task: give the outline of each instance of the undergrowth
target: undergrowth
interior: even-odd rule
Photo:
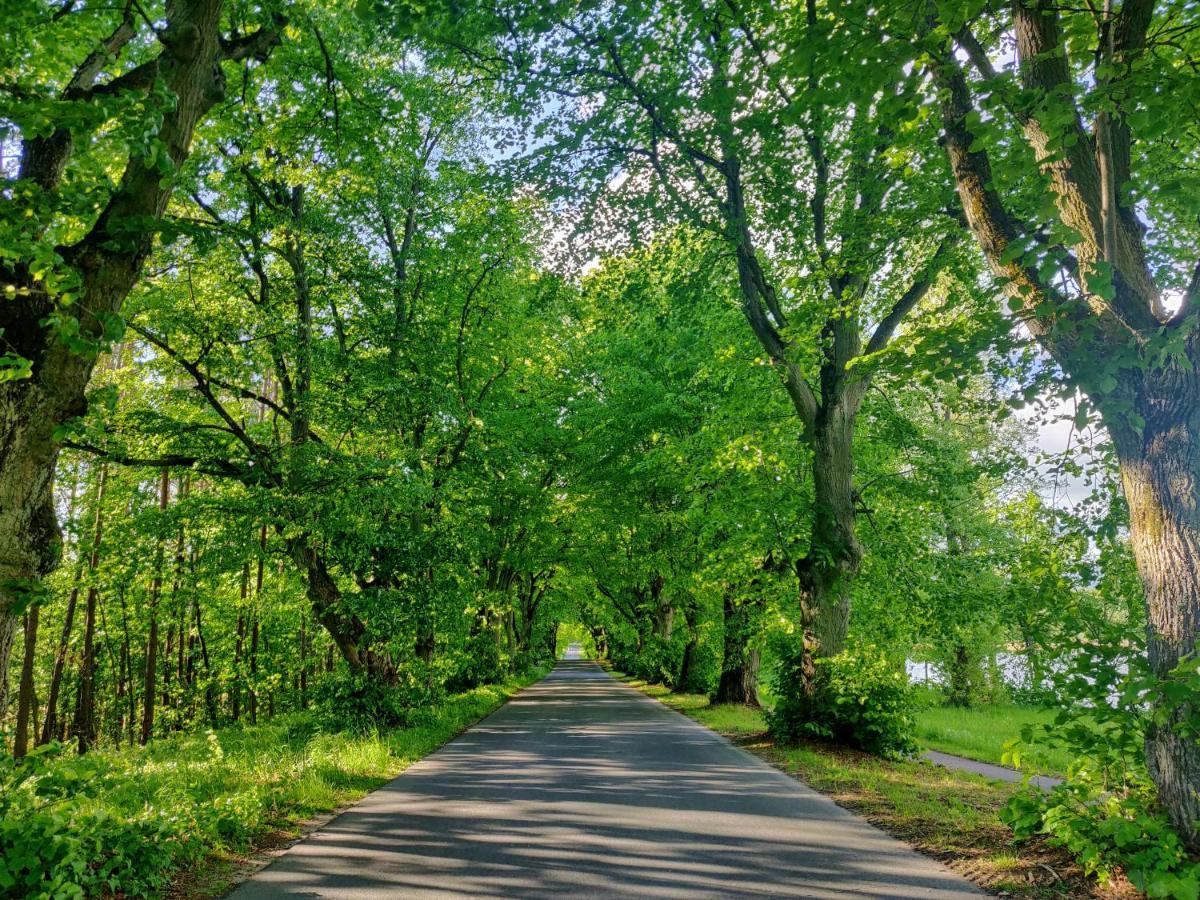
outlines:
[[[498,685],[482,686],[410,713],[406,726],[385,731],[322,731],[316,714],[294,713],[257,726],[236,727],[156,741],[151,747],[92,752],[83,758],[58,745],[38,749],[23,761],[0,755],[0,897],[65,898],[118,894],[131,897],[156,896],[178,872],[220,852],[246,852],[265,834],[340,807],[377,787],[502,704],[511,694],[545,674],[541,669]]]

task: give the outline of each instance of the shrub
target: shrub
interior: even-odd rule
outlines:
[[[469,636],[455,668],[446,683],[446,689],[452,693],[459,693],[486,684],[496,683],[503,680],[505,674],[501,658],[500,648],[493,634],[486,630],[481,630]]]
[[[402,724],[414,698],[411,691],[401,687],[385,685],[365,675],[351,673],[340,667],[333,672],[328,673],[317,682],[314,692],[317,710],[322,723],[328,730],[347,730],[361,733]]]
[[[99,750],[80,758],[61,744],[38,749],[21,761],[0,753],[0,898],[148,897],[160,895],[174,872],[214,850],[242,850],[267,828],[335,807],[395,774],[397,769],[428,753],[497,706],[509,691],[507,687],[485,687],[420,708],[406,728],[383,733],[358,734],[322,732],[311,712],[294,712],[260,725],[237,725],[223,731],[174,736],[147,747]],[[544,673],[532,673],[519,681],[527,684]],[[340,703],[350,695],[349,687],[338,695]],[[404,686],[393,691],[403,697]]]
[[[775,669],[776,704],[768,714],[768,724],[773,737],[783,742],[794,742],[804,736],[820,738],[888,758],[898,758],[915,753],[913,707],[913,696],[904,672],[892,660],[871,647],[816,660],[811,694],[802,689],[802,648],[790,641],[778,651]]]

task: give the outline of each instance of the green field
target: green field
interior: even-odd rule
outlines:
[[[920,742],[928,748],[985,762],[1001,764],[1004,744],[1019,734],[1024,726],[1049,724],[1054,720],[1055,711],[1042,708],[1002,705],[985,705],[966,709],[943,706],[932,707],[918,712],[916,736]],[[1069,759],[1062,749],[1037,746],[1024,748],[1023,755],[1027,768],[1048,774],[1063,774]]]

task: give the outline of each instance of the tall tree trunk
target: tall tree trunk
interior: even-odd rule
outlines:
[[[795,566],[799,589],[802,636],[805,652],[804,678],[810,681],[814,674],[813,659],[837,655],[844,647],[849,623],[851,582],[861,566],[862,551],[856,536],[856,510],[853,474],[852,442],[858,401],[851,396],[823,405],[819,411],[811,442],[814,502],[809,551]]]
[[[299,648],[299,663],[298,684],[300,703],[301,708],[307,708],[307,669],[308,665],[307,658],[307,639],[306,616],[302,616],[300,626],[298,638]]]
[[[509,654],[510,658],[515,658],[519,651],[517,636],[516,621],[516,610],[510,608],[503,616],[506,648]]]
[[[89,567],[91,581],[89,585],[85,603],[84,642],[80,673],[79,689],[73,725],[73,733],[77,740],[79,753],[84,754],[94,744],[96,737],[95,703],[95,631],[98,590],[95,581],[103,532],[103,509],[108,475],[107,464],[102,463],[99,472],[99,480],[95,502],[95,519],[93,533],[93,544]]]
[[[38,605],[34,604],[25,615],[24,653],[19,687],[17,715],[13,754],[17,758],[24,757],[28,750],[34,702],[34,672],[39,614]]]
[[[953,652],[947,668],[947,701],[950,705],[962,708],[971,706],[976,684],[976,663],[965,644],[958,640],[953,646]]]
[[[257,682],[260,629],[259,613],[264,579],[265,555],[267,539],[267,527],[265,523],[260,527],[259,542],[259,555],[256,572],[253,606],[251,613],[251,633],[249,653],[249,673],[247,695],[247,711],[252,724],[257,724],[258,701]]]
[[[1132,545],[1145,594],[1149,664],[1156,677],[1165,678],[1185,658],[1194,657],[1200,635],[1200,380],[1192,373],[1177,372],[1167,377],[1145,374],[1140,413],[1145,422],[1141,432],[1119,425],[1109,427],[1118,455],[1125,495],[1129,507]],[[1147,763],[1163,803],[1177,828],[1193,847],[1200,846],[1200,745],[1185,724],[1194,713],[1191,703],[1178,704],[1160,696],[1162,723],[1149,726],[1146,738]]]
[[[1128,121],[1101,122],[1104,140],[1096,145],[1085,127],[1057,7],[1046,0],[1011,4],[1017,59],[1016,73],[1025,91],[1056,96],[1053,124],[1040,121],[1048,107],[1035,103],[1022,109],[1019,124],[1047,180],[1060,220],[1073,234],[1068,248],[1079,264],[1078,290],[1043,276],[1016,251],[1044,222],[1018,222],[1007,207],[993,174],[987,143],[972,131],[972,119],[979,108],[955,48],[948,41],[931,66],[944,126],[940,142],[947,154],[967,223],[1024,325],[1099,409],[1117,454],[1130,515],[1130,536],[1145,596],[1149,666],[1160,679],[1195,651],[1200,629],[1200,378],[1200,330],[1194,306],[1200,301],[1200,285],[1194,281],[1184,293],[1182,310],[1168,318],[1161,309],[1161,289],[1146,261],[1145,224],[1111,187],[1133,181],[1129,163],[1133,135]],[[1161,801],[1178,831],[1193,850],[1200,850],[1200,743],[1176,730],[1192,713],[1193,702],[1160,699],[1156,724],[1147,730],[1145,755]],[[1154,4],[1125,4],[1117,19],[1121,58],[1106,66],[1112,73],[1132,65],[1147,45]],[[1107,267],[1107,290],[1094,290],[1091,283],[1101,260]]]
[[[98,591],[94,584],[88,588],[85,606],[83,655],[81,660],[78,696],[72,730],[77,741],[78,751],[81,755],[87,752],[95,743],[97,735],[95,692],[96,658],[95,647],[95,638]]]
[[[723,602],[724,638],[724,652],[720,677],[713,703],[731,703],[759,707],[759,700],[757,691],[760,656],[758,649],[750,647],[750,642],[754,636],[757,624],[754,620],[756,608],[762,602],[755,600],[738,603],[734,590],[726,589]]]
[[[251,724],[257,724],[258,700],[257,685],[258,655],[260,632],[259,619],[256,611],[253,615],[249,654],[249,685],[247,694],[248,706],[248,714],[250,718]]]
[[[338,583],[329,572],[324,560],[311,546],[306,536],[302,535],[286,539],[289,554],[305,578],[307,593],[316,620],[324,627],[353,672],[368,675],[383,684],[393,684],[398,673],[394,662],[388,654],[376,652],[369,647],[366,625],[346,606]],[[426,654],[432,660],[433,644],[431,626],[422,624],[423,631],[418,637],[418,655]]]
[[[200,601],[198,596],[194,604],[194,612],[197,644],[200,650],[200,656],[204,669],[204,697],[206,709],[211,727],[216,728],[219,723],[219,714],[217,704],[216,689],[212,674],[212,667],[202,623],[202,610]]]
[[[606,629],[602,626],[592,626],[591,631],[598,659],[606,659],[608,655],[608,642]]]
[[[148,611],[149,621],[143,689],[143,708],[140,735],[140,743],[145,746],[152,738],[157,688],[158,622],[158,606],[162,591],[164,558],[165,554],[162,537],[157,542],[155,565]],[[164,514],[168,510],[170,486],[169,470],[164,468],[160,479],[159,492],[159,511]]]
[[[679,672],[676,681],[679,690],[698,692],[703,689],[703,685],[699,683],[696,668],[696,659],[699,648],[698,617],[698,606],[694,598],[689,596],[684,603],[683,608],[687,633],[687,640],[682,657]]]
[[[85,563],[80,559],[77,566],[73,585],[68,598],[60,641],[55,656],[46,703],[46,711],[39,745],[44,745],[55,739],[58,733],[58,704],[63,676],[80,589],[80,585]]]
[[[231,686],[231,717],[233,722],[237,722],[240,717],[243,679],[242,672],[247,623],[246,610],[249,591],[249,582],[250,576],[249,563],[245,562],[242,568],[240,588],[239,607],[236,628],[236,636],[233,669],[233,680]]]

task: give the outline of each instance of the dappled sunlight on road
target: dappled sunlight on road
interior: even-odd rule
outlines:
[[[592,663],[566,660],[546,679],[296,847],[233,895],[240,900],[270,897],[540,897],[554,895],[612,897],[846,896],[951,898],[976,895],[970,885],[707,730],[617,682]]]

